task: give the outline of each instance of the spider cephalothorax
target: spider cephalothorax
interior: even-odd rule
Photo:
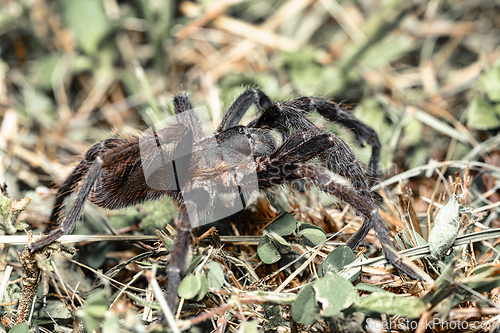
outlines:
[[[306,179],[323,191],[336,196],[351,205],[357,214],[365,218],[362,227],[347,241],[347,245],[355,249],[373,226],[376,230],[388,260],[399,269],[415,277],[416,273],[401,261],[392,247],[387,228],[379,215],[377,206],[369,190],[379,160],[380,143],[373,129],[359,121],[335,103],[318,97],[301,97],[290,101],[273,103],[261,90],[251,89],[241,94],[229,109],[214,134],[208,135],[202,131],[200,118],[188,110],[194,109],[190,100],[184,93],[174,97],[174,105],[177,122],[137,139],[110,139],[99,142],[92,146],[59,189],[50,220],[49,233],[30,245],[32,252],[53,242],[62,235],[72,231],[86,199],[101,207],[115,209],[132,205],[167,195],[173,198],[179,206],[179,230],[169,264],[167,291],[167,300],[171,306],[175,305],[181,271],[184,266],[189,245],[192,226],[199,225],[203,215],[213,209],[213,203],[217,196],[230,192],[244,200],[256,190],[263,189],[299,179]],[[305,114],[315,109],[327,119],[339,123],[353,131],[360,144],[368,143],[372,148],[372,155],[368,168],[370,174],[366,177],[353,152],[346,142],[334,134],[321,130],[306,118]],[[72,207],[63,221],[55,228],[64,200],[83,179],[82,186]],[[246,126],[239,125],[244,114],[252,104],[257,105],[260,115]],[[330,175],[332,171],[350,180],[350,187],[335,182]],[[281,134],[282,142],[279,146],[271,133],[274,129]],[[166,141],[169,145],[168,149],[158,150]],[[153,164],[157,166],[151,170],[144,166]],[[317,158],[320,162],[310,163],[312,158]],[[180,152],[187,149],[190,153]]]

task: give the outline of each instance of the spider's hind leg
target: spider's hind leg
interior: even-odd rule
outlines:
[[[48,234],[41,237],[29,245],[31,252],[49,245],[55,241],[63,235],[68,234],[74,229],[78,218],[84,206],[85,201],[87,198],[95,183],[99,178],[101,174],[103,166],[103,161],[99,155],[93,162],[91,167],[89,169],[85,180],[71,209],[59,227],[53,230]],[[68,193],[64,192],[64,196],[68,195]]]
[[[192,230],[190,218],[196,218],[196,205],[191,202],[186,202],[181,204],[179,211],[179,215],[178,234],[175,240],[172,252],[171,252],[167,275],[168,279],[166,290],[166,299],[171,311],[175,311],[175,307],[177,300],[177,291],[180,283],[182,270],[183,270],[186,263],[186,260],[189,249]]]
[[[47,226],[45,232],[49,232],[55,228],[58,224],[58,219],[62,210],[64,201],[75,189],[79,182],[87,175],[95,160],[99,155],[113,147],[118,140],[114,139],[107,139],[94,144],[87,152],[82,160],[64,181],[58,190],[49,221],[50,222]]]

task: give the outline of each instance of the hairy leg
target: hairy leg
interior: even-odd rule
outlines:
[[[195,109],[188,95],[184,94],[177,94],[173,100],[174,108],[177,118],[178,123],[182,124],[188,127],[192,131],[195,142],[199,141],[205,137],[205,134],[202,127],[200,118],[198,116],[194,111]],[[187,111],[193,111],[191,112],[185,112]]]
[[[59,188],[46,231],[50,233],[31,245],[33,250],[48,245],[56,240],[61,236],[72,231],[81,212],[85,201],[89,195],[91,200],[98,205],[105,208],[120,208],[167,194],[175,196],[173,191],[162,191],[148,190],[144,180],[141,163],[141,158],[152,158],[156,155],[155,150],[159,146],[158,136],[162,137],[163,142],[167,141],[184,140],[186,145],[192,146],[193,135],[204,135],[198,127],[199,120],[195,115],[179,119],[180,124],[171,126],[154,133],[151,137],[142,137],[142,147],[140,147],[139,140],[107,139],[93,145],[87,152],[84,158],[70,174]],[[58,222],[65,199],[73,192],[84,178],[82,187],[73,206],[67,216],[59,226]],[[188,95],[177,95],[174,99],[174,107],[177,114],[181,114],[193,108]],[[117,184],[126,179],[133,180],[136,186],[127,192],[121,193],[112,193],[124,188],[126,184]],[[131,190],[135,190],[134,195],[129,195]],[[144,188],[140,192],[137,187]],[[96,165],[97,158],[100,162]],[[186,135],[189,131],[190,135]]]
[[[375,131],[369,126],[358,120],[351,114],[343,109],[340,104],[318,97],[301,97],[286,103],[288,103],[297,107],[297,108],[305,113],[309,112],[315,109],[324,117],[334,122],[340,123],[343,126],[354,133],[357,141],[362,148],[366,142],[372,147],[372,153],[368,168],[370,186],[374,185],[377,181],[376,177],[380,158],[380,154],[381,144]]]
[[[102,159],[98,157],[94,160],[92,165],[73,205],[68,214],[59,227],[53,230],[47,235],[45,235],[29,245],[32,252],[49,245],[65,234],[70,233],[74,228],[78,218],[84,206],[84,204],[93,186],[99,177],[102,170]]]
[[[179,214],[178,233],[174,243],[173,250],[170,255],[167,277],[168,279],[166,290],[166,298],[171,310],[175,312],[175,308],[177,300],[177,290],[179,286],[182,271],[185,266],[190,244],[190,237],[192,233],[191,223],[189,217],[196,218],[196,204],[189,202],[184,202],[179,209]]]
[[[304,116],[304,112],[301,108],[309,107],[300,99],[284,103],[275,103],[265,111],[253,125],[254,127],[272,128],[277,129],[286,141],[290,135],[290,130],[307,135],[315,135],[323,132]],[[322,151],[318,155],[328,169],[349,179],[354,187],[369,200],[373,200],[366,177],[361,167],[357,162],[353,151],[345,141],[338,137],[333,146]]]
[[[261,113],[268,108],[271,104],[269,97],[261,91],[257,89],[250,89],[243,92],[235,101],[231,106],[218,127],[217,132],[221,132],[230,128],[238,125],[246,112],[252,104],[255,104]]]
[[[83,159],[65,180],[61,186],[60,186],[56,195],[56,199],[49,220],[50,222],[47,226],[45,232],[49,232],[57,226],[60,213],[63,207],[64,201],[75,189],[79,182],[86,176],[89,169],[92,165],[97,156],[110,149],[116,145],[117,139],[107,139],[94,144],[86,153]]]
[[[316,186],[325,192],[335,196],[347,203],[351,205],[356,213],[366,219],[361,227],[346,243],[350,248],[355,249],[373,226],[378,236],[387,259],[390,263],[403,272],[416,279],[423,279],[419,275],[403,262],[397,252],[392,245],[388,229],[382,220],[378,212],[378,208],[374,201],[366,200],[366,197],[362,195],[357,191],[335,182],[324,167],[310,164],[299,163],[287,163],[289,157],[293,156],[293,149],[285,153],[270,160],[268,165],[261,164],[258,171],[259,182],[260,188],[265,188],[278,185],[285,182],[297,179],[305,179],[310,181]]]

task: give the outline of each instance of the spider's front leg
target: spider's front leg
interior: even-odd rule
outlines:
[[[363,227],[367,228],[361,233],[366,234],[371,229],[367,226],[373,226],[378,237],[387,259],[394,267],[415,279],[422,280],[423,278],[409,266],[401,260],[401,258],[393,246],[389,234],[388,228],[381,218],[376,205],[373,201],[367,201],[365,197],[346,187],[333,181],[324,168],[309,164],[297,165],[296,176],[310,180],[315,185],[319,188],[328,193],[336,196],[348,203],[353,207],[357,214],[365,218],[365,221],[359,231],[350,238],[346,244],[352,249],[356,248],[360,241],[354,237]]]
[[[168,279],[166,290],[166,299],[169,306],[172,311],[175,311],[175,307],[177,302],[177,292],[180,282],[181,273],[185,266],[187,257],[189,250],[190,240],[192,233],[191,220],[197,218],[197,208],[195,203],[189,201],[181,204],[179,211],[178,233],[174,243],[173,251],[171,252],[167,275]]]
[[[264,112],[271,104],[269,97],[264,93],[257,89],[248,89],[241,94],[234,102],[229,109],[222,120],[217,130],[218,134],[219,133],[232,127],[237,126],[246,112],[252,104],[256,105],[260,113]]]
[[[318,97],[300,97],[287,103],[294,106],[305,113],[309,112],[315,109],[324,117],[334,122],[340,123],[342,125],[347,129],[352,131],[355,135],[357,141],[362,148],[366,142],[372,147],[372,153],[368,167],[369,181],[371,187],[377,183],[377,173],[380,157],[381,144],[375,131],[369,126],[355,118],[352,114],[344,110],[338,103]]]
[[[282,135],[285,141],[290,135],[290,128],[296,132],[305,134],[310,133],[314,134],[323,132],[304,116],[304,112],[301,108],[309,108],[309,106],[304,106],[300,99],[282,103],[274,103],[251,125],[258,128],[270,128],[278,130]],[[318,156],[327,168],[349,179],[354,187],[369,200],[373,200],[367,180],[361,166],[357,163],[355,155],[353,151],[345,141],[340,139],[335,141],[335,145],[322,151],[318,152]]]
[[[306,179],[322,190],[350,204],[358,215],[362,216],[365,220],[361,228],[348,240],[347,245],[353,249],[356,248],[373,226],[379,238],[387,259],[397,268],[412,277],[418,279],[423,279],[413,269],[404,263],[392,246],[387,227],[382,220],[378,212],[378,208],[374,200],[369,200],[358,191],[337,183],[332,179],[326,168],[312,164],[304,164],[310,159],[326,149],[330,149],[343,140],[331,134],[324,133],[319,135],[314,135],[300,143],[296,145],[299,134],[292,134],[289,138],[270,158],[259,164],[258,174],[259,184],[262,188],[274,186],[297,179]]]

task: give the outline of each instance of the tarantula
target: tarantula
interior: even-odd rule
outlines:
[[[173,309],[177,299],[177,290],[189,247],[192,227],[200,224],[201,216],[207,214],[219,195],[229,191],[241,197],[243,204],[249,197],[249,193],[299,179],[306,179],[325,192],[333,195],[350,204],[358,215],[365,219],[360,229],[347,240],[347,245],[353,249],[357,247],[373,226],[377,233],[387,258],[394,266],[411,276],[418,278],[418,274],[401,261],[391,244],[387,228],[379,215],[377,205],[370,192],[368,179],[374,179],[380,152],[380,143],[374,130],[356,119],[334,102],[318,97],[302,97],[284,102],[272,102],[261,90],[251,89],[242,93],[231,106],[214,134],[208,135],[201,130],[201,119],[192,110],[193,106],[188,96],[181,93],[173,98],[177,122],[136,139],[108,139],[94,144],[58,190],[47,233],[31,244],[31,252],[47,246],[64,234],[72,232],[86,199],[101,207],[116,209],[136,204],[166,195],[170,196],[179,206],[178,232],[170,258],[166,291],[167,302]],[[359,144],[368,143],[372,148],[372,155],[369,164],[369,178],[365,175],[349,145],[341,138],[318,128],[304,115],[315,109],[330,121],[337,122],[354,132]],[[82,186],[72,207],[62,222],[57,226],[63,202],[68,195],[74,191],[83,178]],[[246,126],[239,125],[243,116],[253,103],[261,114]],[[329,172],[337,173],[350,180],[350,187],[335,182]],[[278,146],[272,131],[276,131],[282,136],[282,143]],[[166,142],[169,148],[161,150],[161,145]],[[145,165],[157,165],[150,171]],[[320,161],[310,163],[313,157]]]

